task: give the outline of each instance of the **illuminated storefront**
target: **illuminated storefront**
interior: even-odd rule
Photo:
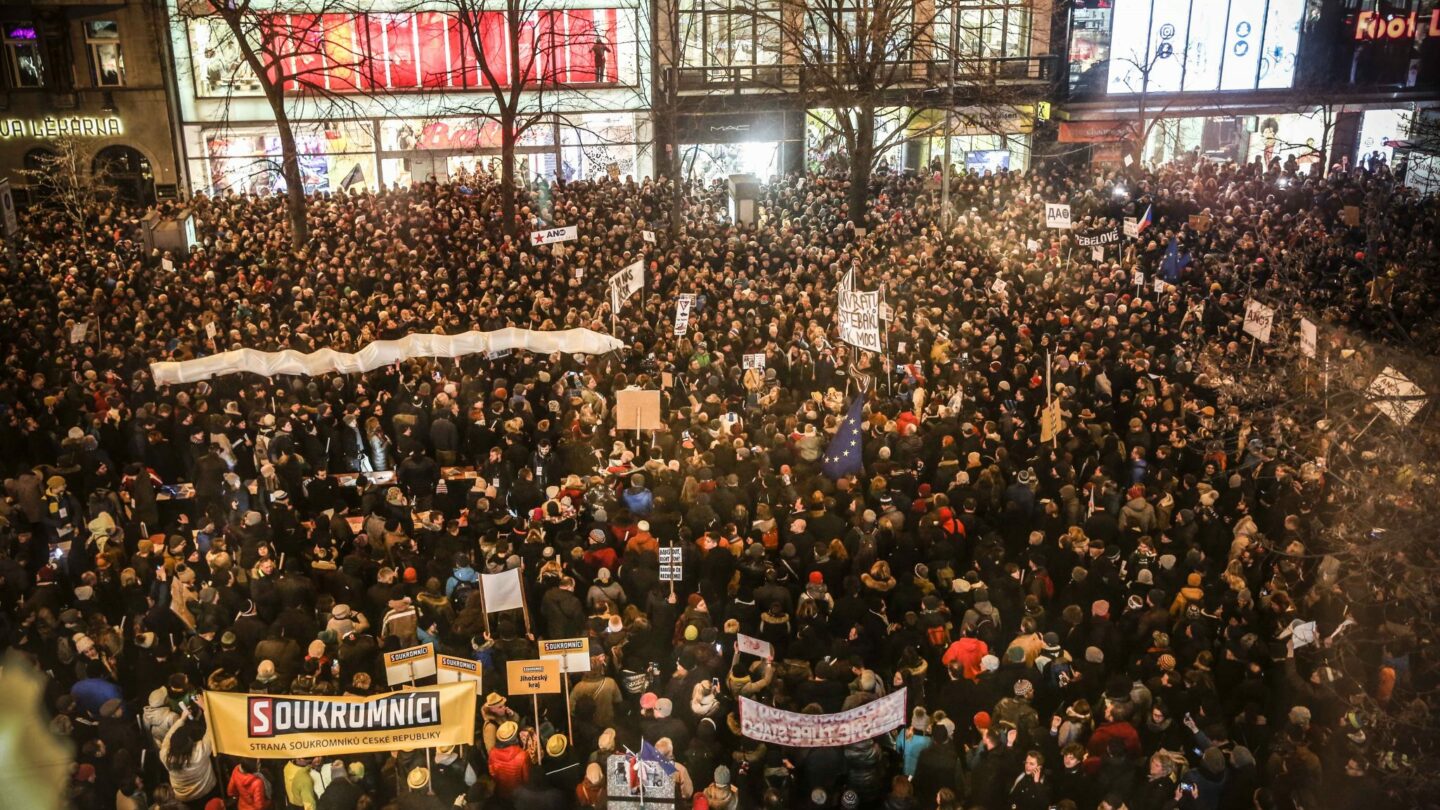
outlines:
[[[1069,85],[1072,97],[1153,93],[1190,93],[1291,88],[1295,80],[1302,25],[1306,15],[1306,0],[1077,0],[1072,17],[1069,56]]]
[[[614,1],[556,0],[526,9],[523,25],[497,11],[476,15],[474,35],[480,39],[483,65],[467,31],[452,13],[373,10],[363,13],[314,15],[277,11],[267,16],[268,46],[275,53],[296,54],[271,64],[268,72],[285,88],[306,192],[358,191],[499,172],[502,141],[494,91],[520,85],[525,95],[520,120],[524,130],[516,143],[516,177],[526,179],[643,176],[652,172],[646,97],[649,57],[648,21],[638,4]],[[245,67],[228,28],[215,17],[177,20],[172,27],[187,173],[194,191],[268,193],[283,191],[279,136],[260,81]]]

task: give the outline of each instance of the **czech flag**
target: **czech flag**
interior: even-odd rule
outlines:
[[[1152,219],[1153,205],[1151,206],[1147,206],[1147,210],[1143,216],[1139,221],[1137,225],[1137,235],[1144,232],[1149,227],[1152,225]]]

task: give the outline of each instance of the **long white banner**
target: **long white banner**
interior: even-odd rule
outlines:
[[[741,734],[748,738],[768,743],[803,748],[842,746],[879,736],[904,725],[906,721],[906,688],[848,711],[825,715],[807,715],[782,710],[742,697],[740,701],[740,716]]]
[[[490,332],[471,331],[456,335],[412,334],[397,340],[374,341],[355,354],[323,349],[308,354],[293,350],[267,352],[254,349],[238,349],[188,361],[151,363],[151,372],[157,384],[189,383],[236,372],[248,372],[268,377],[283,374],[314,376],[331,372],[361,373],[415,357],[457,357],[471,354],[523,350],[541,354],[557,352],[598,355],[622,348],[624,344],[618,339],[586,329],[551,331],[507,328]]]

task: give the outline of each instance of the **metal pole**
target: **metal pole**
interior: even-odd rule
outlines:
[[[956,4],[951,2],[949,12],[949,25],[948,48],[946,57],[947,71],[947,95],[945,101],[945,119],[943,137],[942,195],[942,225],[946,232],[950,230],[952,219],[950,199],[951,137],[954,100],[954,74],[956,66],[955,52],[956,48],[957,14]]]

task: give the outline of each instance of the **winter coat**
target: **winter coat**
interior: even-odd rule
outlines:
[[[495,781],[497,794],[501,796],[509,796],[519,787],[527,782],[529,778],[531,764],[526,750],[518,745],[510,744],[498,746],[489,752],[489,773]]]

